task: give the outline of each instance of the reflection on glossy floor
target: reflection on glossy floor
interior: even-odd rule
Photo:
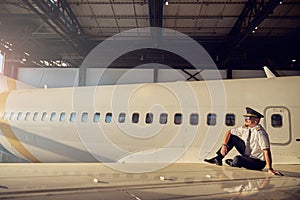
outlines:
[[[254,171],[226,166],[221,167],[207,164],[173,164],[167,167],[154,172],[140,173],[126,173],[115,170],[103,164],[96,163],[88,164],[43,164],[0,164],[0,199],[41,199],[45,200],[52,199],[140,199],[236,199],[300,199],[300,165],[275,165],[274,168],[281,171],[285,176],[271,176],[267,175],[266,171]],[[126,164],[126,168],[127,167],[143,168],[146,164]],[[115,164],[116,165],[125,165],[125,164]]]

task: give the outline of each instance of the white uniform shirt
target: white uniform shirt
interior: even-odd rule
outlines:
[[[263,150],[265,149],[269,149],[270,148],[270,144],[269,140],[268,135],[261,125],[260,124],[250,129],[252,130],[251,131],[250,146],[250,157],[258,159],[265,161]],[[243,126],[237,128],[231,129],[231,134],[235,135],[241,138],[245,143],[245,145],[246,145],[249,132],[249,127]]]

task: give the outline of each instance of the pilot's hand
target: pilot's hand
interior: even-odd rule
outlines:
[[[227,146],[225,145],[223,145],[221,149],[221,153],[223,156],[227,155]]]
[[[268,172],[268,174],[273,175],[285,176],[281,173],[282,172],[276,171],[272,170],[274,169],[269,169]]]

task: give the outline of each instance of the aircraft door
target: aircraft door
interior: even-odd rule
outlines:
[[[265,127],[267,132],[269,136],[270,142],[273,145],[286,145],[290,143],[291,141],[290,117],[290,111],[285,107],[267,107],[265,110]]]

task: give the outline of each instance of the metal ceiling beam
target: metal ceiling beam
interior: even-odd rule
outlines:
[[[215,1],[211,0],[201,0],[203,1],[195,0],[188,0],[184,1],[180,0],[172,0],[168,3],[171,4],[177,4],[190,5],[188,4],[195,5],[195,4],[202,5],[207,5],[205,6],[212,5],[224,5],[222,4],[231,5],[236,5],[243,4],[246,2],[243,0],[238,1],[236,0],[235,1],[229,0],[230,1],[219,0]],[[71,5],[110,5],[110,2],[108,1],[86,1],[80,0],[82,1],[77,0],[71,1],[70,0],[67,2]],[[128,0],[114,0],[113,3],[114,4],[124,5],[129,4],[135,4],[144,5],[146,0],[134,0],[136,1]],[[284,2],[284,4],[289,5],[300,5],[300,2],[298,1],[287,1],[289,2]],[[5,2],[0,1],[0,4],[5,4]]]
[[[149,18],[149,26],[152,27],[162,27],[163,19],[163,7],[164,1],[162,0],[148,0]]]
[[[68,44],[73,48],[81,55],[85,56],[90,51],[92,47],[89,41],[83,37],[84,33],[80,25],[68,4],[65,0],[59,0],[55,3],[50,0],[22,0],[24,4],[28,6],[32,11],[42,18],[44,22],[48,25]]]
[[[255,29],[255,28],[259,26],[270,13],[272,13],[275,8],[280,4],[281,0],[276,0],[270,1],[266,4],[265,5],[264,0],[260,0],[259,2],[256,0],[248,0],[239,18],[236,23],[233,27],[228,37],[226,44],[223,48],[224,49],[226,53],[225,58],[222,66],[226,65],[229,59],[230,54],[244,42]],[[243,32],[242,30],[242,24],[247,24]]]
[[[79,6],[82,5],[111,5],[111,3],[110,1],[86,1],[80,0],[82,1],[77,0],[73,1],[68,0],[68,2],[71,6],[72,4],[75,5]],[[135,1],[129,0],[113,0],[113,2],[112,3],[118,5],[124,5],[137,4],[142,5],[146,4],[146,0],[133,0]]]
[[[247,14],[250,15],[248,19],[249,21],[248,25],[244,31],[239,33],[236,38],[233,42],[234,45],[238,46],[254,31],[256,27],[258,27],[260,23],[264,21],[264,20],[268,15],[272,13],[274,9],[278,6],[281,1],[282,0],[278,0],[268,1],[270,2],[266,4],[265,5],[263,0],[257,4],[257,0],[249,0],[245,7],[247,11]],[[245,16],[241,16],[241,17],[243,21],[247,19],[247,15]],[[236,22],[237,26],[242,26],[238,24],[240,20],[240,18],[237,23]],[[253,19],[251,16],[254,11],[254,14]],[[240,28],[235,26],[234,26],[234,28]]]
[[[172,15],[165,15],[164,14],[163,19],[192,19],[190,20],[199,19],[217,19],[234,18],[238,18],[241,16],[239,15],[186,15],[182,16]],[[115,15],[117,16],[109,15],[101,15],[95,14],[97,15],[87,14],[79,14],[81,15],[76,15],[77,18],[81,18],[100,19],[116,19],[114,18],[123,19],[142,19],[146,20],[150,17],[147,15]],[[268,19],[285,20],[299,20],[300,16],[296,15],[292,15],[290,16],[268,16]],[[24,16],[21,14],[17,15],[15,15],[11,14],[8,16],[16,17],[16,18]],[[25,16],[26,17],[31,18],[26,15]],[[3,14],[0,14],[0,18],[1,16]]]

